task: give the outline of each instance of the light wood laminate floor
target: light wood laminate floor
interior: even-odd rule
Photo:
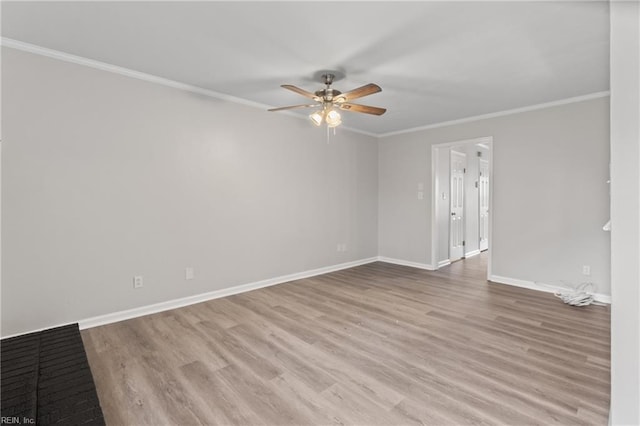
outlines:
[[[474,424],[539,425],[607,424],[610,386],[609,308],[600,306],[577,308],[564,305],[552,295],[485,281],[486,260],[484,254],[432,272],[379,262],[83,331],[83,336],[107,425],[196,425],[200,424],[281,425],[340,424],[357,425],[459,425]]]

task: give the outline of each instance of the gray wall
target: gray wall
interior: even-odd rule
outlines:
[[[640,3],[613,1],[611,5],[611,210],[611,251],[612,273],[611,339],[611,381],[612,387],[610,420],[612,425],[640,425],[640,169],[640,80]]]
[[[378,180],[379,192],[378,225],[379,255],[387,257],[417,263],[428,264],[430,257],[430,228],[431,224],[430,209],[431,184],[430,155],[426,156],[426,145],[421,139],[410,137],[384,138],[379,142],[379,173]],[[424,186],[425,199],[419,200],[416,189],[421,182]],[[427,168],[426,160],[430,163]]]
[[[305,121],[11,49],[2,48],[3,107],[2,204],[2,336],[321,267],[377,256],[378,149],[376,139],[342,129],[326,143],[326,134]],[[133,275],[144,275],[144,288],[133,290]],[[184,281],[187,266],[195,267],[196,280]],[[348,251],[337,253],[336,244],[346,242]]]
[[[415,200],[413,189],[418,181],[425,182],[425,188],[431,188],[431,145],[489,136],[493,136],[493,239],[491,245],[494,275],[515,279],[561,285],[564,281],[576,284],[589,279],[598,285],[597,292],[610,294],[609,234],[602,231],[602,226],[609,218],[609,136],[608,97],[592,100],[382,138],[379,143],[379,255],[427,264],[431,264],[431,200],[429,196],[422,202]],[[582,265],[591,265],[592,276],[586,278],[582,275]]]

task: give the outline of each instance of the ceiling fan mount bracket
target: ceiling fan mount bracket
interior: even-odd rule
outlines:
[[[328,74],[323,74],[322,76],[325,85],[329,86],[333,83],[335,76],[335,75],[331,73],[326,73]]]
[[[338,70],[328,70],[324,69],[326,70],[321,70],[316,72],[313,76],[313,80],[322,82],[323,84],[327,84],[327,77],[331,76],[329,85],[344,78],[345,78],[345,72]]]

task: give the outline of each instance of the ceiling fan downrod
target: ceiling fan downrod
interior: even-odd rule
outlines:
[[[323,74],[322,77],[324,80],[324,84],[327,85],[327,89],[333,83],[335,76],[335,75],[331,73],[326,73],[328,74]]]

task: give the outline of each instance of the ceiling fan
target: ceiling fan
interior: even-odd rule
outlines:
[[[312,99],[317,103],[288,106],[269,109],[269,111],[279,111],[284,110],[316,107],[320,109],[312,113],[309,117],[316,126],[320,126],[324,121],[330,129],[336,127],[342,123],[341,117],[338,110],[342,110],[377,115],[381,115],[385,113],[387,109],[371,106],[351,103],[352,100],[376,93],[382,90],[378,85],[371,83],[344,93],[330,87],[336,77],[334,73],[328,72],[321,75],[322,80],[326,87],[313,93],[292,85],[285,84],[280,86],[286,89],[290,90],[308,98]]]

